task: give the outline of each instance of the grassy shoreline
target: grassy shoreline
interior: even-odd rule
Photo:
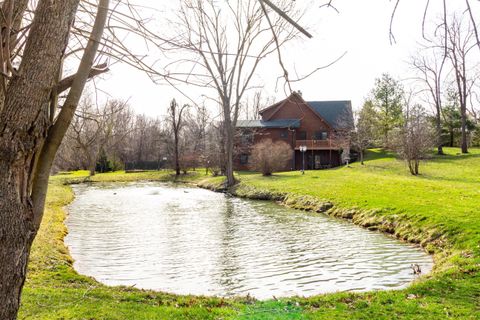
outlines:
[[[478,189],[480,172],[480,150],[473,150],[469,156],[456,155],[454,150],[448,150],[449,156],[435,159],[424,168],[425,173],[420,177],[410,177],[403,166],[390,155],[376,151],[371,152],[366,167],[355,164],[350,168],[309,172],[304,177],[295,172],[284,173],[268,178],[248,173],[239,173],[240,184],[230,192],[238,196],[282,201],[286,205],[299,209],[315,211],[350,220],[365,227],[390,233],[403,240],[420,244],[434,254],[436,265],[433,273],[403,290],[360,293],[336,293],[307,298],[291,298],[278,301],[254,302],[248,299],[232,299],[180,296],[122,287],[106,287],[87,277],[79,275],[72,269],[72,260],[62,240],[67,231],[63,223],[66,215],[64,208],[74,197],[68,184],[85,181],[85,172],[55,176],[51,180],[45,216],[41,230],[35,242],[29,267],[29,275],[23,297],[19,319],[333,319],[390,319],[394,318],[415,319],[441,319],[448,318],[479,319],[480,309],[480,194]],[[123,173],[104,174],[93,177],[90,181],[137,181],[141,180],[172,181],[172,176],[168,172]],[[221,188],[222,178],[205,177],[203,172],[182,177],[182,181],[213,189]]]

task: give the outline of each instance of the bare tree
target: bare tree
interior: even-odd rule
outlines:
[[[95,174],[96,165],[100,152],[109,153],[109,149],[115,147],[124,140],[128,132],[118,126],[117,119],[127,106],[125,102],[114,100],[109,101],[101,108],[95,107],[88,95],[80,105],[71,126],[67,132],[67,137],[69,137],[72,144],[70,147],[80,151],[77,157],[86,159],[83,166],[89,170],[91,176]]]
[[[241,109],[242,116],[247,120],[257,120],[261,118],[260,111],[264,108],[273,104],[275,99],[272,97],[264,97],[262,91],[256,91],[252,96],[245,99]]]
[[[260,172],[265,176],[269,176],[273,173],[283,169],[288,162],[289,162],[291,158],[292,152],[291,146],[287,143],[283,141],[272,142],[272,139],[265,139],[254,145],[252,151],[252,159],[253,169]]]
[[[139,162],[143,160],[144,158],[147,141],[147,132],[150,125],[150,120],[144,115],[137,115],[135,121],[135,133],[134,142],[136,147],[133,151],[134,155],[133,156],[135,161]]]
[[[196,106],[193,110],[193,112],[187,112],[185,119],[185,131],[184,136],[185,144],[184,148],[186,157],[188,156],[191,166],[194,170],[199,165],[206,165],[207,137],[208,132],[211,122],[211,116],[208,111],[206,106],[203,104],[200,106]]]
[[[462,136],[461,147],[462,153],[468,153],[467,118],[467,110],[468,98],[472,87],[474,77],[470,76],[471,68],[469,58],[471,51],[477,44],[474,37],[475,35],[474,29],[469,21],[465,24],[463,17],[453,16],[451,23],[449,24],[447,38],[447,53],[453,69],[459,100],[462,125]]]
[[[429,121],[426,113],[423,107],[419,105],[415,105],[411,108],[407,103],[407,105],[402,128],[398,130],[394,142],[395,149],[401,158],[406,161],[410,172],[413,175],[419,175],[419,169],[420,161],[427,159],[428,156],[435,144],[435,131],[432,127]]]
[[[217,176],[225,172],[225,139],[223,126],[223,122],[212,122],[209,127],[206,134],[207,138],[205,157],[206,172],[211,171],[214,176]]]
[[[442,113],[442,98],[443,92],[442,88],[444,82],[443,73],[447,56],[443,47],[434,45],[436,46],[424,46],[419,54],[412,58],[411,64],[415,68],[419,75],[418,79],[426,88],[432,105],[435,111],[435,117],[437,148],[437,153],[440,155],[444,154],[443,152],[442,129],[442,121],[441,117]],[[445,35],[441,35],[440,39],[444,39]]]
[[[102,139],[101,135],[103,128],[103,118],[99,110],[94,110],[93,106],[86,100],[84,103],[80,104],[77,113],[67,134],[75,144],[71,147],[78,149],[80,157],[85,158],[84,166],[89,170],[90,176],[95,175],[95,168],[98,154],[100,150],[101,140]]]
[[[480,50],[480,38],[478,29],[478,25],[476,20],[474,11],[472,8],[470,0],[465,0],[465,7],[460,11],[467,15],[468,15],[469,23],[472,29],[475,39],[475,44]],[[455,3],[457,6],[457,2],[451,1],[447,3],[447,0],[441,0],[442,6],[442,11],[441,13],[443,22],[439,25],[437,29],[443,29],[443,33],[446,35],[448,32],[448,14],[452,7],[448,7],[450,3]],[[422,34],[424,38],[428,38],[425,33],[426,27],[426,23],[429,16],[431,1],[426,1],[423,10],[422,30]],[[393,24],[395,16],[401,0],[396,0],[394,4],[393,10],[391,16],[390,23],[390,27],[389,34],[391,42],[395,42],[395,37],[393,31]],[[445,36],[443,47],[446,53],[448,45],[448,40]]]
[[[174,164],[176,175],[180,175],[181,168],[180,165],[180,152],[179,148],[180,140],[180,135],[183,128],[185,124],[184,118],[184,114],[187,110],[189,106],[185,103],[182,107],[178,105],[175,99],[173,99],[170,104],[168,111],[168,121],[170,125],[174,139]]]
[[[104,129],[109,137],[106,141],[104,147],[109,158],[111,159],[113,167],[112,169],[117,170],[122,168],[126,160],[127,151],[129,140],[129,138],[134,130],[133,117],[133,113],[127,101],[124,101],[115,99],[110,101],[107,106],[109,110],[108,113],[108,126]]]
[[[170,78],[193,85],[212,90],[215,94],[214,100],[222,107],[222,120],[225,137],[226,167],[227,184],[231,187],[235,182],[233,171],[233,150],[234,130],[239,114],[242,99],[249,88],[255,76],[255,72],[261,61],[274,52],[287,41],[293,38],[295,34],[289,23],[279,16],[274,20],[266,21],[264,11],[261,4],[257,0],[231,1],[221,4],[211,0],[204,1],[196,0],[184,0],[181,7],[176,30],[178,35],[169,40],[166,50],[174,51],[182,53],[183,58],[175,63],[177,70],[182,66],[187,66],[180,72],[166,71]],[[281,3],[282,12],[288,11],[292,4],[286,1]],[[272,39],[272,29],[276,37]]]

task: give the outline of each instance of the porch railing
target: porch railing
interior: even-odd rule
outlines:
[[[328,140],[296,140],[295,149],[297,150],[302,146],[306,146],[308,151],[309,150],[321,150],[338,149],[338,145],[333,141],[330,139],[326,139]]]

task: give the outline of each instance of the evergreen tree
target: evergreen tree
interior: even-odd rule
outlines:
[[[353,136],[352,143],[359,153],[360,157],[360,161],[363,166],[364,163],[364,151],[368,148],[376,144],[378,140],[379,136],[378,131],[378,114],[375,109],[371,100],[367,100],[364,104],[361,109],[356,115],[356,128],[355,132]]]
[[[442,132],[449,138],[446,138],[449,147],[459,146],[460,144],[462,129],[462,116],[461,111],[459,105],[458,95],[454,90],[449,90],[447,94],[446,104],[443,108],[442,113]],[[469,133],[475,130],[475,123],[471,119],[467,118],[466,123],[466,129]]]
[[[404,93],[403,88],[399,82],[390,76],[391,75],[384,73],[381,78],[377,78],[375,82],[375,86],[372,92],[372,101],[378,115],[378,122],[379,130],[383,138],[383,147],[388,148],[390,144],[389,141],[390,139],[389,134],[392,130],[401,126],[403,117],[402,116],[402,104],[404,97]]]

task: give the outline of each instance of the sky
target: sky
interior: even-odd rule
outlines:
[[[333,1],[338,12],[332,9],[320,8],[321,0],[297,0],[297,2],[312,3],[309,9],[300,22],[313,36],[312,40],[304,37],[289,43],[282,52],[287,62],[287,67],[291,74],[295,70],[300,74],[306,74],[318,67],[329,64],[346,52],[345,56],[330,67],[321,70],[304,80],[293,84],[292,89],[302,91],[304,99],[308,101],[325,100],[351,100],[354,108],[360,108],[374,86],[374,81],[384,73],[388,73],[401,80],[411,77],[412,72],[408,62],[415,53],[421,40],[422,23],[425,0],[401,0],[392,26],[396,42],[392,44],[389,38],[389,27],[395,1],[383,0],[341,0]],[[96,82],[97,86],[114,98],[128,99],[135,112],[155,117],[164,115],[172,97],[182,102],[182,98],[176,91],[166,84],[155,84],[142,72],[121,64],[115,64],[109,73]],[[258,70],[264,97],[272,97],[277,101],[285,98],[286,94],[283,88],[275,88],[276,80],[280,73],[275,55]],[[174,0],[165,0],[153,5],[151,0],[137,0],[138,2],[156,6],[160,11],[157,15],[169,15],[169,5],[178,2]],[[441,1],[433,0],[428,15],[429,22],[438,17],[441,11]],[[198,88],[183,88],[193,97],[198,96]],[[162,21],[162,17],[154,17]]]

